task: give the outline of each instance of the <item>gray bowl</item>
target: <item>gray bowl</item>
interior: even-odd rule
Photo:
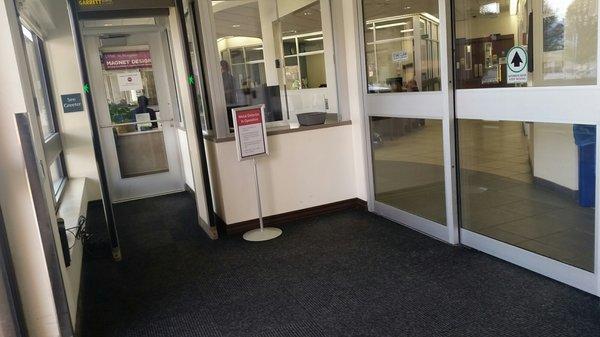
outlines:
[[[327,113],[325,112],[310,112],[308,113],[302,113],[297,115],[298,121],[300,125],[304,126],[308,126],[324,124],[326,119]]]

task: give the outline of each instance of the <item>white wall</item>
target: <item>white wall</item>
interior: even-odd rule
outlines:
[[[193,108],[193,103],[187,80],[187,70],[185,66],[186,62],[184,55],[184,51],[183,38],[177,14],[175,8],[170,8],[169,17],[169,29],[171,45],[172,59],[174,63],[175,78],[178,82],[178,91],[179,99],[186,123],[185,130],[185,139],[187,142],[187,147],[181,146],[182,157],[186,182],[195,191],[198,213],[200,220],[201,226],[209,236],[216,238],[216,232],[207,226],[209,222],[209,217],[204,190],[203,174],[200,163],[199,148],[200,143],[196,136],[196,127],[194,117],[195,112]],[[184,152],[186,152],[192,166],[187,165]],[[189,184],[190,177],[189,176],[191,170],[193,185]],[[180,144],[184,145],[182,140],[180,137]],[[184,136],[181,132],[180,136]]]
[[[177,129],[177,134],[179,143],[179,147],[181,152],[181,163],[183,171],[185,184],[195,192],[195,187],[193,175],[193,169],[189,151],[187,136],[187,132],[181,129]]]
[[[273,215],[349,199],[357,197],[354,167],[354,156],[352,144],[352,127],[348,125],[272,136],[269,139],[270,156],[259,160],[259,173],[264,216]],[[252,161],[237,162],[235,141],[218,143],[210,142],[211,157],[214,158],[218,174],[213,177],[215,187],[218,191],[217,212],[227,224],[231,224],[257,218],[256,198],[253,175]]]
[[[534,161],[533,173],[535,177],[538,177],[565,187],[575,191],[579,189],[578,184],[578,150],[574,140],[572,124],[535,123],[533,129],[533,141]]]
[[[90,200],[100,200],[101,196],[98,173],[92,142],[90,125],[86,105],[85,111],[73,113],[63,113],[60,96],[64,94],[77,93],[82,93],[82,82],[65,2],[48,6],[53,23],[54,28],[47,31],[46,42],[48,64],[55,103],[60,128],[68,175],[73,178],[88,178],[90,182],[89,186]]]
[[[367,153],[365,134],[366,128],[363,110],[363,92],[360,56],[362,52],[359,43],[359,39],[357,5],[356,0],[333,0],[332,4],[334,16],[340,14],[340,5],[343,16],[343,27],[341,30],[344,34],[345,59],[347,80],[341,83],[347,85],[347,96],[342,96],[339,100],[347,100],[348,114],[352,122],[352,137],[351,141],[354,154],[354,160],[353,164],[355,173],[354,181],[356,186],[357,197],[363,200],[368,200],[368,194]],[[340,103],[340,107],[345,106]],[[340,30],[340,26],[336,28]]]
[[[31,95],[26,103],[25,88],[31,88],[27,77],[23,46],[12,0],[2,0],[0,4],[0,62],[0,73],[2,77],[0,84],[0,123],[3,127],[0,138],[0,204],[2,208],[12,255],[14,261],[15,271],[29,335],[37,337],[51,337],[58,336],[58,326],[49,277],[41,244],[40,236],[27,177],[25,170],[25,165],[16,127],[14,114],[29,111],[33,103]]]

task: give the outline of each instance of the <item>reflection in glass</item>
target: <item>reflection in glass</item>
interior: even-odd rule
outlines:
[[[320,1],[315,1],[308,6],[299,9],[287,15],[280,19],[281,29],[283,41],[286,83],[288,85],[285,89],[297,90],[304,89],[327,88],[324,39],[322,28],[321,11],[321,5]]]
[[[130,47],[119,50],[101,51],[104,84],[109,107],[109,112],[120,171],[122,179],[165,172],[169,171],[168,161],[166,152],[158,99],[152,64],[152,59],[150,51],[142,48],[137,51]],[[128,59],[127,66],[121,66],[116,63],[111,63],[110,60],[121,60]]]
[[[547,0],[533,1],[511,0],[509,5],[501,5],[491,11],[478,0],[461,0],[454,2],[457,55],[457,72],[458,88],[480,88],[522,86],[584,85],[596,84],[597,50],[597,0]],[[527,52],[527,58],[522,62],[527,62],[528,78],[521,83],[514,83],[507,79],[507,68],[516,60],[509,60],[509,50],[515,46],[522,46]],[[471,46],[470,54],[464,46]]]
[[[50,176],[52,183],[52,190],[54,195],[56,196],[60,190],[65,178],[64,174],[64,170],[62,166],[61,158],[59,155],[54,162],[50,164],[49,168],[50,172]]]
[[[405,1],[388,1],[384,3],[377,0],[364,0],[363,5],[365,24],[365,49],[367,67],[368,93],[419,91],[440,91],[439,36],[438,0],[421,1],[417,3]]]
[[[43,65],[41,61],[41,43],[38,37],[26,28],[22,26],[26,50],[26,55],[30,71],[30,78],[32,82],[34,97],[42,133],[42,136],[46,139],[56,132],[53,119],[50,102],[50,95],[48,90]]]
[[[594,270],[595,182],[595,171],[596,131],[594,126],[544,123],[530,123],[503,121],[459,120],[460,181],[461,187],[462,227],[469,230],[589,271]]]
[[[442,122],[438,120],[405,118],[377,117],[371,117],[370,121],[373,157],[373,170],[375,189],[375,200],[385,204],[444,225],[446,224],[442,133]]]
[[[223,89],[228,117],[229,127],[233,128],[232,109],[239,107],[265,104],[266,122],[280,121],[284,119],[283,109],[282,92],[277,79],[277,70],[274,62],[265,62],[265,59],[275,59],[272,40],[272,33],[269,29],[269,36],[262,36],[265,22],[271,23],[273,12],[276,12],[276,0],[262,0],[260,6],[258,0],[232,0],[230,1],[212,1],[212,14],[214,18],[220,62],[220,70],[223,82]],[[270,39],[269,43],[263,43],[263,39]]]

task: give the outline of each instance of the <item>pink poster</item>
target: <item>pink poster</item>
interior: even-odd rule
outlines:
[[[142,50],[140,51],[133,51],[111,52],[106,52],[102,53],[102,62],[104,70],[140,69],[139,68],[152,68],[152,62],[150,52],[149,50]]]

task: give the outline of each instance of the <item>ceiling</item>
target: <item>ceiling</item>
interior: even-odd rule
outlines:
[[[322,24],[320,6],[319,2],[317,0],[315,3],[287,15],[280,19],[282,26],[282,32],[283,36],[297,35],[322,31]]]
[[[257,0],[226,0],[224,1],[213,1],[213,10],[217,34],[217,38],[221,38],[231,36],[238,36],[262,38],[260,16]],[[287,15],[281,19],[284,35],[293,35],[313,32],[322,31],[320,6],[318,0],[315,3]]]
[[[259,10],[257,1],[213,1],[214,21],[216,26],[217,38],[232,36],[240,36],[262,38]]]
[[[438,15],[438,0],[364,0],[363,5],[363,12],[366,20],[371,20],[389,17],[411,14],[425,12],[433,15],[437,17]]]
[[[488,3],[496,2],[500,3],[500,8],[502,13],[509,10],[510,0],[455,0],[455,16],[457,21],[462,21],[471,18],[480,16],[479,10],[481,5],[490,4]]]

